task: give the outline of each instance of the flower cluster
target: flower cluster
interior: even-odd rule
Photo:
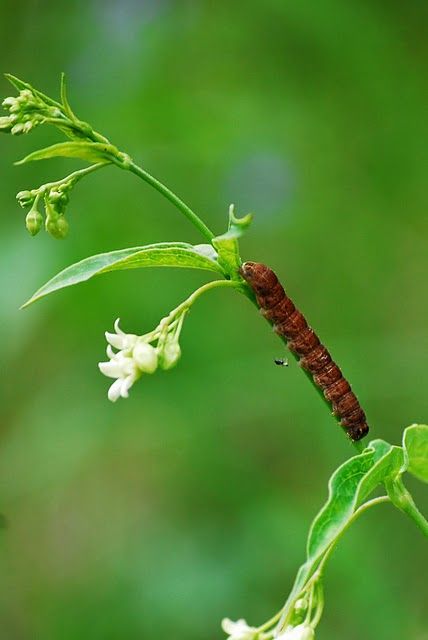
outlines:
[[[312,626],[306,623],[303,623],[296,626],[288,626],[285,630],[281,635],[277,636],[276,640],[314,640],[315,634]]]
[[[228,634],[228,640],[254,640],[258,637],[258,632],[257,628],[252,627],[248,625],[245,619],[240,619],[236,621],[233,621],[228,618],[222,619],[222,628],[224,632]]]
[[[115,379],[108,392],[108,397],[113,403],[120,398],[127,398],[130,388],[142,375],[154,373],[158,367],[165,370],[172,368],[180,358],[181,352],[178,341],[185,314],[185,311],[176,318],[169,316],[163,320],[154,331],[144,335],[127,334],[121,330],[118,318],[114,325],[115,333],[106,332],[105,336],[108,343],[107,350],[108,361],[99,363],[99,370],[108,377]],[[152,346],[151,342],[156,342],[156,346]]]
[[[44,102],[37,94],[28,89],[22,89],[17,97],[8,97],[2,101],[2,105],[9,115],[0,117],[0,131],[14,135],[24,134],[29,132],[34,128],[45,121],[49,118],[58,118],[63,115],[61,110]]]
[[[277,640],[314,640],[315,636],[313,628],[311,625],[305,622],[296,626],[289,625],[280,635],[274,636],[272,629],[266,633],[263,631],[270,623],[261,627],[257,628],[249,626],[244,618],[235,621],[225,618],[222,622],[222,630],[229,635],[227,640],[262,640],[274,638]]]
[[[70,176],[61,181],[40,187],[31,191],[27,190],[19,192],[16,197],[21,207],[26,208],[31,207],[26,217],[26,227],[30,234],[34,236],[39,232],[43,224],[43,217],[38,208],[41,199],[43,199],[45,212],[45,227],[47,232],[53,237],[57,239],[62,239],[68,234],[68,223],[64,215],[66,206],[69,200],[69,193],[73,187],[75,182]]]

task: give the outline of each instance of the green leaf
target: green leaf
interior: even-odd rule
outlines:
[[[68,267],[56,275],[36,292],[22,307],[25,307],[53,292],[85,281],[95,276],[112,271],[148,267],[178,267],[210,270],[224,275],[221,267],[218,263],[216,254],[210,245],[198,245],[194,246],[186,243],[159,243],[150,245],[119,250],[95,255],[87,258]]]
[[[91,162],[97,163],[102,162],[106,163],[111,162],[116,158],[119,152],[114,146],[109,144],[81,141],[70,141],[52,145],[46,148],[38,150],[28,155],[14,164],[19,165],[32,161],[35,161],[57,157],[77,158]]]
[[[233,278],[238,278],[238,271],[241,264],[241,258],[240,260],[238,238],[243,235],[251,223],[252,219],[252,215],[248,214],[244,217],[239,219],[234,214],[234,205],[230,205],[229,212],[229,218],[228,231],[212,240],[212,244],[218,250],[218,260],[228,274]]]
[[[308,559],[313,560],[321,555],[344,529],[357,509],[374,489],[386,479],[399,473],[403,463],[404,457],[402,448],[393,446],[382,440],[373,440],[363,453],[348,460],[335,471],[329,482],[329,496],[326,503],[314,520],[309,534],[307,549]]]
[[[428,482],[428,425],[422,425],[414,424],[405,429],[403,436],[403,446],[405,453],[407,466],[407,470],[413,475],[421,481]]]
[[[67,87],[65,74],[63,71],[61,74],[61,83],[60,88],[61,100],[63,107],[65,113],[71,121],[76,121],[77,119],[71,108],[70,103],[69,105],[67,94]]]

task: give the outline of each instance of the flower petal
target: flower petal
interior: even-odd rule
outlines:
[[[117,401],[121,395],[122,383],[124,382],[120,379],[117,379],[110,387],[108,391],[108,399],[113,402]]]
[[[106,341],[115,348],[121,350],[129,350],[133,348],[137,341],[138,337],[134,334],[126,334],[122,332],[116,333],[105,332]]]
[[[122,378],[123,369],[121,363],[114,360],[111,360],[107,362],[102,362],[98,363],[99,370],[107,377],[116,378]]]
[[[122,384],[120,392],[121,397],[126,398],[129,396],[129,390],[135,381],[137,379],[133,376],[128,376],[126,379],[122,380]]]
[[[229,640],[252,640],[255,636],[257,629],[248,625],[245,619],[240,619],[235,622],[228,618],[223,619],[221,624],[223,629],[229,636]]]
[[[122,334],[124,333],[120,328],[119,324],[120,322],[120,318],[117,318],[115,322],[114,323],[114,328],[116,333],[118,334]]]
[[[116,355],[116,352],[114,352],[112,346],[109,344],[108,344],[106,349],[106,353],[109,359],[114,359]]]
[[[284,633],[277,637],[277,640],[314,640],[315,634],[313,629],[309,624],[303,623],[296,626],[297,627],[289,626],[286,628]]]
[[[153,373],[156,369],[158,365],[158,357],[157,350],[151,345],[147,343],[140,340],[133,349],[132,356],[138,367],[142,372],[147,373]]]
[[[123,334],[119,334],[107,332],[105,332],[105,336],[108,343],[115,348],[120,350],[123,349],[124,341],[124,336]]]

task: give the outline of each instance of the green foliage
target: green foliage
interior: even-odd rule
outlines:
[[[31,153],[21,160],[14,164],[21,165],[29,162],[58,157],[72,158],[76,158],[90,162],[101,163],[106,163],[113,162],[119,151],[112,145],[104,143],[77,141],[70,141],[68,142],[58,143]]]
[[[237,218],[234,214],[234,205],[230,205],[229,212],[229,217],[228,230],[223,234],[212,239],[212,243],[218,252],[218,258],[219,262],[225,269],[231,278],[239,278],[238,274],[238,270],[241,264],[238,239],[246,232],[252,221],[252,215],[248,214],[242,218]]]
[[[307,553],[308,562],[315,563],[329,547],[334,544],[353,519],[358,510],[379,485],[393,482],[406,471],[427,482],[428,476],[428,427],[424,425],[412,425],[403,432],[403,447],[391,445],[383,440],[378,439],[371,442],[362,454],[353,457],[341,465],[334,473],[329,482],[329,496],[326,503],[314,520],[308,536]]]
[[[428,482],[428,425],[410,425],[405,431],[403,439],[403,446],[405,453],[407,470],[413,475],[423,482]]]
[[[113,251],[91,256],[68,267],[57,274],[37,291],[22,307],[25,307],[53,292],[88,280],[94,276],[113,271],[151,267],[170,267],[191,268],[208,270],[223,274],[223,270],[217,261],[215,252],[210,245],[197,245],[193,246],[188,243],[161,243]]]
[[[38,90],[28,83],[9,73],[4,73],[5,77],[18,91],[29,90],[41,99],[41,101],[49,105],[54,107],[61,108],[61,104],[45,94]]]
[[[315,561],[338,538],[350,522],[358,508],[363,502],[386,478],[396,475],[402,467],[404,458],[402,448],[390,445],[382,440],[376,440],[371,442],[366,450],[361,454],[350,459],[341,465],[334,473],[329,482],[329,496],[328,501],[316,517],[310,530],[307,548],[308,560]]]
[[[27,228],[33,236],[40,230],[43,218],[36,207],[43,196],[46,213],[45,227],[53,237],[62,238],[68,233],[68,225],[64,213],[72,187],[80,179],[107,163],[113,163],[136,174],[154,187],[177,207],[212,244],[192,246],[185,243],[160,243],[109,252],[89,257],[64,269],[36,292],[25,306],[57,290],[77,284],[98,275],[112,271],[157,266],[197,268],[219,273],[225,278],[204,284],[172,311],[151,331],[142,335],[125,334],[115,322],[115,333],[106,332],[108,361],[98,364],[103,374],[115,380],[108,391],[111,401],[128,397],[129,388],[144,374],[153,373],[157,368],[168,369],[175,365],[181,354],[179,339],[185,316],[197,298],[206,291],[221,286],[249,293],[239,274],[240,260],[239,239],[251,224],[251,214],[240,219],[234,216],[234,207],[230,206],[228,230],[215,238],[203,221],[177,196],[84,122],[77,119],[68,103],[64,75],[61,80],[61,103],[56,102],[13,76],[8,77],[20,92],[19,96],[7,98],[2,105],[10,112],[1,122],[2,131],[13,135],[27,133],[40,124],[53,124],[73,141],[56,144],[29,154],[17,164],[57,157],[77,158],[97,164],[76,172],[55,183],[48,183],[30,191],[21,191],[17,197],[22,207],[32,207],[26,217]],[[321,578],[326,562],[339,539],[356,518],[368,508],[389,500],[399,509],[411,517],[424,533],[428,535],[428,524],[413,502],[402,481],[402,475],[407,470],[423,481],[428,482],[428,426],[413,425],[404,432],[403,447],[393,446],[383,440],[375,440],[361,453],[342,464],[330,479],[328,500],[315,519],[309,532],[306,562],[301,566],[291,593],[281,612],[261,627],[250,627],[241,621],[235,623],[228,621],[225,627],[232,636],[245,629],[245,637],[251,640],[261,637],[266,640],[291,628],[300,628],[305,637],[312,637],[321,616],[323,605]],[[367,499],[383,483],[388,495]],[[279,620],[277,630],[272,627]]]
[[[301,599],[309,596],[320,579],[327,560],[339,539],[356,518],[369,508],[390,499],[392,503],[412,518],[424,533],[428,536],[428,525],[415,506],[401,479],[402,474],[407,470],[425,481],[428,473],[428,428],[424,425],[412,425],[405,430],[403,436],[403,447],[394,446],[380,439],[372,441],[362,453],[346,461],[332,475],[329,482],[329,494],[327,502],[315,518],[309,532],[307,544],[307,559],[298,572],[290,595],[283,609],[279,629],[284,630],[291,621],[294,625],[298,614],[296,603]],[[368,497],[383,483],[389,496],[383,496],[366,501]]]

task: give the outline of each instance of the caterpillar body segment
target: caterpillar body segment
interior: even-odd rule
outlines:
[[[275,273],[268,267],[260,263],[246,262],[240,267],[240,273],[255,294],[257,302],[265,318],[270,321],[276,333],[285,339],[288,347],[297,357],[301,366],[311,375],[315,384],[319,387],[330,404],[334,413],[349,436],[354,441],[359,440],[365,436],[369,430],[365,414],[349,383],[344,377],[339,367],[333,360],[329,352],[319,339],[315,332],[308,324],[305,318],[285,292]]]

